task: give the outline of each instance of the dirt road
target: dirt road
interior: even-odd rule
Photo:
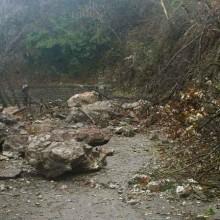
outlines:
[[[56,220],[130,220],[142,220],[146,219],[153,220],[176,219],[187,219],[184,213],[199,212],[214,204],[203,204],[197,201],[188,201],[183,206],[183,201],[178,201],[171,199],[167,199],[163,194],[139,195],[135,194],[135,199],[128,195],[128,180],[143,167],[149,167],[154,161],[154,147],[157,142],[150,141],[146,136],[138,135],[132,138],[118,137],[113,138],[107,146],[115,150],[115,156],[108,158],[108,166],[99,172],[80,175],[68,175],[64,178],[54,181],[49,181],[39,177],[37,175],[14,180],[0,181],[0,186],[7,188],[0,192],[0,220]]]

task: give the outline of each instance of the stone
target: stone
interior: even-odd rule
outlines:
[[[7,132],[7,128],[5,124],[0,122],[0,141],[1,149],[3,144],[3,143],[5,139]],[[2,148],[1,151],[3,150]]]
[[[103,130],[93,127],[89,127],[91,128],[84,128],[77,130],[77,132],[75,138],[77,141],[82,142],[82,141],[92,146],[101,146],[107,144],[111,138],[111,136],[109,132],[106,131],[108,130]]]
[[[20,164],[15,163],[15,164],[10,161],[1,161],[0,166],[0,180],[11,179],[17,178],[22,173],[22,169]]]
[[[149,139],[154,141],[158,141],[160,139],[158,134],[154,133],[152,133],[149,135]]]
[[[11,134],[9,135],[5,138],[5,140],[3,146],[3,150],[5,151],[16,152],[22,155],[25,153],[25,149],[28,143],[28,135],[26,134],[27,135],[15,134]]]
[[[54,136],[48,133],[49,134],[43,134],[31,137],[30,139],[30,143],[27,148],[26,153],[26,157],[29,163],[38,170],[40,174],[41,174],[47,178],[55,178],[64,174],[68,172],[76,173],[77,172],[82,172],[95,171],[100,169],[106,165],[106,159],[107,155],[100,150],[92,147],[84,143],[77,142],[75,139],[66,140],[59,136],[58,140],[54,139]]]
[[[2,113],[8,115],[15,115],[19,110],[20,109],[16,106],[10,106],[8,107],[3,109]]]
[[[93,91],[89,92],[85,92],[80,94],[77,94],[73,96],[67,101],[68,105],[68,107],[72,108],[73,107],[78,107],[84,105],[92,104],[100,100],[99,95],[97,92]]]
[[[17,123],[17,119],[11,115],[7,115],[2,113],[0,113],[0,122],[5,124],[6,125],[10,125],[8,126],[13,125]]]
[[[72,107],[74,108],[71,108],[70,112],[67,117],[66,120],[67,123],[79,123],[86,122],[90,119],[79,109],[81,108],[76,107]]]
[[[135,174],[129,182],[129,184],[134,184],[132,185],[137,184],[144,186],[147,186],[150,181],[151,181],[151,177],[143,174],[136,174],[136,176]]]
[[[161,181],[152,181],[148,183],[147,188],[149,190],[152,192],[160,192],[162,189],[162,185]]]
[[[135,205],[139,203],[139,201],[134,199],[130,199],[132,200],[127,201],[127,204],[131,205]]]
[[[49,132],[53,130],[57,125],[56,121],[55,121],[51,119],[47,118],[43,120],[38,120],[34,121],[31,127],[31,132],[35,134]]]
[[[0,155],[0,161],[3,161],[8,160],[10,159],[6,156],[2,155]]]
[[[192,188],[189,184],[185,185],[181,185],[177,186],[176,191],[177,195],[181,197],[185,197],[184,198],[189,196],[192,192],[193,189]]]
[[[120,117],[120,113],[119,115],[120,110],[119,107],[116,102],[110,101],[99,101],[92,104],[82,106],[82,110],[91,118],[92,118],[96,125],[100,125],[101,127],[105,127],[109,126],[109,121],[114,118],[119,117]]]
[[[133,127],[129,126],[124,126],[122,127],[116,127],[115,130],[115,134],[122,135],[126,137],[134,137],[135,135],[135,129]]]
[[[140,100],[136,102],[130,103],[124,103],[122,106],[123,109],[127,110],[131,110],[137,112],[141,112],[150,108],[152,105],[149,101],[145,100],[141,100],[143,99]]]

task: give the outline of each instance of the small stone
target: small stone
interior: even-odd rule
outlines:
[[[4,191],[6,188],[4,184],[1,184],[0,187],[0,191]]]
[[[210,216],[204,215],[197,215],[196,218],[196,220],[207,220],[209,217]]]
[[[64,190],[68,189],[68,186],[67,185],[63,185],[59,188],[62,190]]]
[[[162,185],[160,181],[153,181],[149,182],[149,184],[147,186],[148,189],[152,192],[160,192],[162,187]]]
[[[151,140],[155,140],[153,141],[159,140],[159,135],[154,133],[152,134],[150,134],[149,139]]]
[[[127,200],[127,204],[134,205],[138,204],[140,202],[138,200],[132,199],[128,201]]]
[[[177,186],[176,191],[177,195],[179,195],[181,197],[188,197],[192,192],[192,187],[189,185],[185,185],[181,186]]]
[[[142,174],[137,174],[132,177],[132,178],[129,182],[129,184],[138,184],[144,186],[145,186],[149,183],[151,179],[150,176],[149,176]]]
[[[118,184],[110,183],[109,186],[110,189],[118,189],[119,188]]]

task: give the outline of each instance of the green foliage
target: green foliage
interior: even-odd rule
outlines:
[[[104,54],[109,48],[109,44],[111,40],[110,36],[108,32],[97,20],[84,18],[76,20],[66,17],[61,17],[49,22],[49,29],[42,30],[38,32],[33,32],[29,34],[26,40],[26,43],[29,56],[29,61],[33,64],[39,65],[40,64],[44,65],[48,68],[49,67],[58,72],[67,73],[74,73],[76,74],[80,72],[95,72],[101,64],[99,62]]]

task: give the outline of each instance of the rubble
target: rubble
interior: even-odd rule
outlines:
[[[114,149],[103,148],[99,146],[107,144],[110,140],[113,133],[127,137],[133,137],[136,133],[137,129],[132,124],[134,118],[130,116],[124,111],[135,111],[134,116],[141,109],[150,106],[148,102],[143,100],[133,103],[127,103],[122,106],[116,101],[109,100],[107,101],[102,101],[99,94],[94,91],[73,95],[67,102],[68,108],[68,112],[62,113],[62,109],[57,106],[52,106],[53,110],[51,114],[45,114],[37,119],[33,120],[33,118],[29,117],[30,122],[24,121],[23,125],[13,116],[18,111],[17,107],[12,107],[5,109],[4,113],[0,113],[0,141],[2,141],[2,150],[13,154],[12,160],[20,156],[24,156],[28,163],[34,167],[42,175],[48,178],[55,178],[69,172],[73,173],[77,172],[92,171],[100,169],[106,165],[106,157],[115,155]],[[2,155],[1,161],[10,161],[11,158]],[[14,131],[7,133],[8,126],[12,126]],[[121,122],[123,117],[124,123]],[[58,117],[60,115],[63,117]],[[18,154],[18,156],[13,156]]]

